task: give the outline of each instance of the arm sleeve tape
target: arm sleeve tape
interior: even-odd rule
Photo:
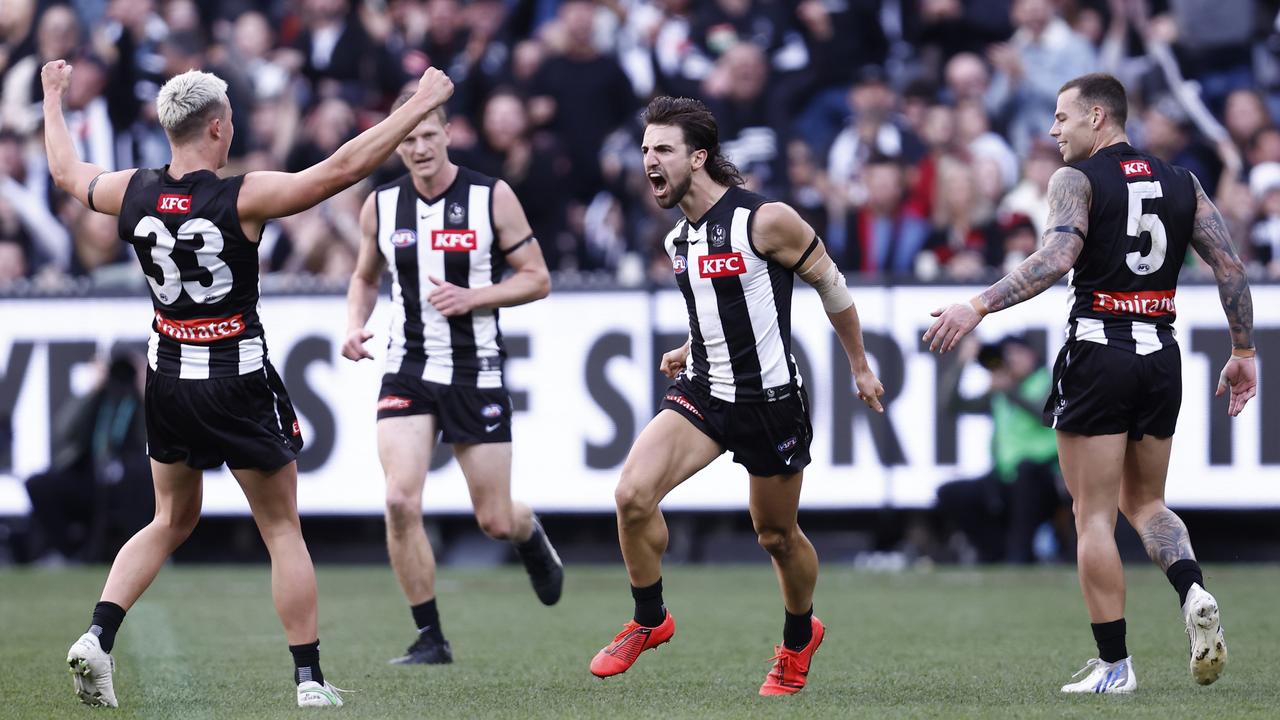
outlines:
[[[853,301],[846,285],[845,278],[832,261],[828,268],[813,286],[817,291],[822,301],[824,309],[829,314],[839,313],[853,305]]]

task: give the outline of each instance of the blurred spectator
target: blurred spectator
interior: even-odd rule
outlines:
[[[96,388],[87,394],[72,400],[57,410],[50,444],[54,451],[50,469],[27,479],[26,487],[31,503],[31,527],[26,538],[25,561],[37,560],[50,556],[100,562],[113,556],[125,540],[149,521],[153,512],[150,464],[146,449],[140,378],[143,359],[133,352],[115,348]]]
[[[959,281],[977,281],[986,276],[988,268],[998,266],[1003,256],[1003,245],[994,218],[994,208],[979,190],[979,181],[974,166],[947,157],[938,167],[936,199],[933,206],[932,228],[924,245],[931,257],[925,259],[926,267],[938,266],[944,278]]]
[[[1096,52],[1086,39],[1077,34],[1056,13],[1051,0],[1014,0],[1010,16],[1017,30],[1009,42],[993,45],[986,54],[996,70],[990,91],[993,107],[1007,108],[1009,138],[1014,148],[1025,153],[1033,138],[1044,133],[1054,114],[1058,90],[1067,80],[1097,70]]]
[[[705,83],[705,96],[718,124],[721,146],[725,154],[741,171],[749,189],[776,195],[783,181],[779,134],[784,122],[780,114],[786,108],[769,89],[769,68],[764,51],[752,43],[741,43],[723,52]]]
[[[28,275],[27,254],[22,241],[10,233],[13,225],[13,221],[6,203],[0,200],[0,289],[9,289],[15,283]]]
[[[598,154],[606,136],[625,122],[633,118],[638,105],[628,80],[616,58],[601,53],[594,44],[593,28],[595,5],[589,0],[565,0],[559,7],[557,32],[551,34],[559,44],[554,55],[546,60],[534,78],[530,114],[534,125],[551,127],[571,162],[570,192],[580,203],[588,202],[600,187],[602,178]]]
[[[929,230],[928,223],[916,206],[906,202],[906,182],[903,166],[896,158],[872,156],[865,166],[865,202],[845,219],[845,236],[833,241],[832,253],[840,267],[853,272],[880,273],[903,276],[912,273],[918,251],[922,249]]]
[[[1143,114],[1141,147],[1147,152],[1165,161],[1185,168],[1195,174],[1211,198],[1216,194],[1218,174],[1218,164],[1212,150],[1197,141],[1189,119],[1178,103],[1167,96],[1148,107]]]
[[[1064,164],[1056,144],[1046,140],[1033,144],[1023,163],[1021,179],[1016,186],[1005,195],[998,208],[999,212],[1020,214],[1027,217],[1033,225],[1037,247],[1039,237],[1046,228],[1049,210],[1047,199],[1048,184],[1054,172]]]
[[[0,6],[0,74],[6,73],[15,64],[34,51],[34,42],[31,31],[35,14],[35,0],[5,0]]]
[[[68,271],[73,276],[95,276],[115,264],[130,263],[126,268],[131,268],[131,259],[125,254],[129,244],[120,241],[116,217],[87,210],[74,202],[66,202],[67,211],[73,214],[74,219],[70,225],[73,242],[73,250]]]
[[[0,130],[0,239],[17,243],[23,250],[22,274],[26,274],[47,263],[64,272],[69,266],[71,244],[68,232],[51,213],[44,194],[44,187],[39,184],[28,185],[27,181],[33,173],[29,172],[21,139],[17,134],[7,130]]]
[[[862,201],[857,197],[863,165],[872,154],[896,159],[903,162],[914,162],[922,153],[920,142],[895,113],[896,97],[879,69],[868,68],[850,92],[849,101],[852,111],[849,125],[836,136],[828,154],[828,174],[837,190],[850,197],[855,205]]]
[[[990,413],[992,418],[991,450],[993,466],[991,472],[981,478],[949,482],[938,488],[936,509],[947,529],[961,534],[979,562],[1029,563],[1036,559],[1033,544],[1039,526],[1048,521],[1058,536],[1058,559],[1074,558],[1074,530],[1069,513],[1070,503],[1059,477],[1055,431],[1042,425],[1041,416],[1052,378],[1032,347],[1023,338],[1011,336],[991,345],[981,345],[972,337],[961,344],[959,359],[939,382],[938,395],[942,404],[955,413]],[[977,397],[963,397],[960,388],[960,375],[975,358],[990,375],[989,391]]]
[[[1204,99],[1211,109],[1220,109],[1225,98],[1234,90],[1251,88],[1255,85],[1252,69],[1252,42],[1256,12],[1256,0],[1175,0],[1169,3],[1169,9],[1177,29],[1176,43],[1180,52],[1181,65],[1188,76],[1198,81]]]
[[[301,54],[301,70],[311,83],[316,94],[323,98],[339,96],[351,103],[377,102],[384,105],[400,88],[404,80],[397,65],[390,62],[383,47],[372,40],[347,0],[302,0],[303,29],[293,45]]]
[[[0,126],[21,133],[30,133],[41,121],[41,102],[43,98],[40,71],[44,64],[53,60],[70,58],[81,42],[81,28],[74,11],[66,5],[51,5],[40,16],[36,32],[36,52],[16,61],[4,75],[3,94],[0,100]]]
[[[826,234],[829,221],[829,211],[828,206],[831,188],[825,174],[816,159],[813,151],[807,143],[797,139],[788,143],[786,151],[787,155],[787,175],[789,194],[786,200],[817,233]]]
[[[1273,127],[1274,123],[1260,94],[1252,90],[1235,90],[1228,95],[1225,102],[1224,123],[1232,141],[1242,154],[1247,154],[1249,140],[1266,127]]]
[[[1250,242],[1254,259],[1265,268],[1267,276],[1272,279],[1280,278],[1280,163],[1268,162],[1255,166],[1249,176],[1249,189],[1258,206],[1258,217],[1249,233]]]

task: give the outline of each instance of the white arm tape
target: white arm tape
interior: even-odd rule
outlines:
[[[827,269],[813,285],[822,300],[824,310],[830,314],[839,313],[853,305],[853,300],[848,290],[845,278],[832,261]]]

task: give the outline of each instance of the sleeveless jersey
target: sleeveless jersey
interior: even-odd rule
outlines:
[[[132,244],[148,281],[155,311],[148,353],[149,366],[157,373],[187,379],[235,377],[263,369],[267,353],[259,317],[259,273],[258,246],[245,237],[236,206],[243,176],[221,179],[213,171],[199,170],[177,179],[169,177],[165,169],[138,169],[128,183],[118,221],[120,238]]]
[[[1087,236],[1082,251],[1075,264],[1070,282],[1073,292],[1067,339],[1094,342],[1146,355],[1175,344],[1173,328],[1176,286],[1191,237],[1197,203],[1194,182],[1190,172],[1138,151],[1124,142],[1104,148],[1088,159],[1072,165],[1088,177],[1092,189]]]
[[[788,396],[802,382],[791,353],[790,308],[794,276],[791,271],[757,253],[750,236],[755,210],[769,200],[737,187],[730,187],[697,224],[683,217],[665,238],[665,247],[687,306],[692,344],[685,373],[692,382],[712,396],[728,402],[766,402]]]
[[[427,301],[435,287],[428,278],[433,277],[460,287],[486,287],[500,282],[505,263],[497,244],[492,214],[495,179],[459,166],[457,177],[447,190],[438,198],[424,198],[417,192],[409,174],[376,189],[377,241],[392,274],[393,317],[391,323],[386,372],[416,376],[433,383],[494,389],[503,386],[503,362],[506,355],[495,309],[476,310],[463,316],[445,317]]]

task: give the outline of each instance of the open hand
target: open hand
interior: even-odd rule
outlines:
[[[1228,361],[1221,372],[1214,397],[1222,396],[1229,388],[1230,392],[1228,412],[1231,417],[1238,416],[1248,401],[1256,395],[1256,370],[1255,361],[1252,357],[1244,358],[1232,356]]]
[[[872,409],[879,413],[884,413],[884,408],[879,398],[885,393],[883,386],[876,376],[867,366],[854,372],[855,383],[858,390],[858,397]]]
[[[978,325],[982,317],[971,303],[956,303],[945,308],[940,308],[932,312],[931,316],[937,319],[923,336],[923,341],[929,344],[930,351],[945,353],[952,349],[970,332]]]

